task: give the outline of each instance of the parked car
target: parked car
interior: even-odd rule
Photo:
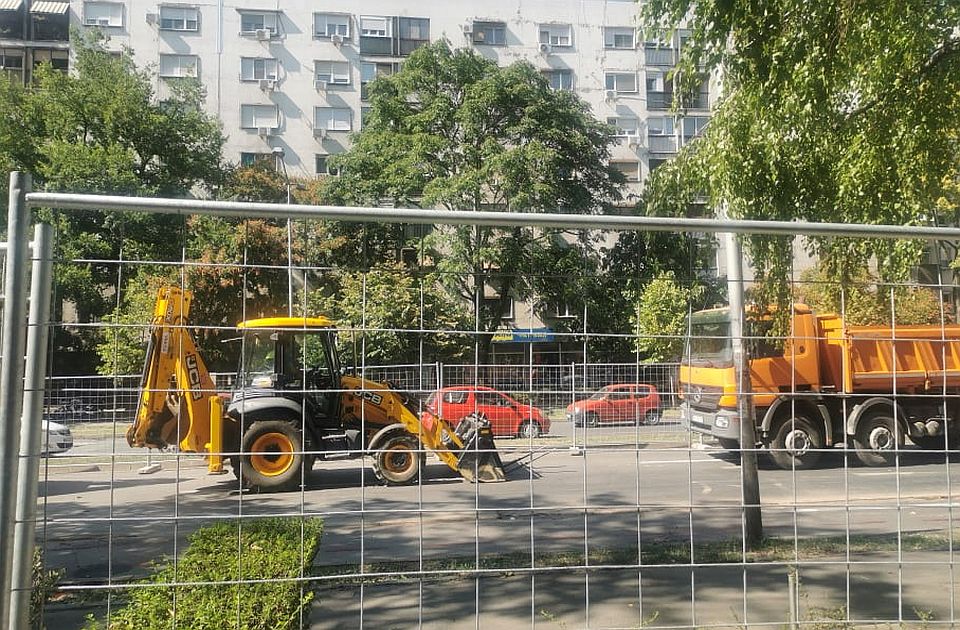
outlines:
[[[475,413],[481,414],[489,420],[494,436],[515,436],[529,438],[549,433],[550,421],[540,409],[534,406],[520,403],[503,392],[488,387],[463,385],[447,387],[432,393],[426,401],[426,409],[421,416],[438,415],[455,426],[466,416]]]
[[[63,453],[69,450],[73,445],[73,438],[70,429],[66,426],[57,422],[44,419],[41,422],[42,436],[41,455],[49,455]]]
[[[575,426],[597,426],[603,424],[645,424],[654,425],[659,423],[661,418],[660,397],[655,387],[647,384],[612,384],[604,387],[589,398],[572,403],[566,409],[567,419],[573,422]]]

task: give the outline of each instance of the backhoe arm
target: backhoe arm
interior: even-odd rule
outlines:
[[[211,454],[209,465],[211,472],[222,472],[222,405],[215,391],[213,381],[187,326],[192,293],[175,287],[161,287],[157,295],[140,386],[140,395],[136,419],[126,433],[128,444],[133,447],[166,448],[175,444],[183,451]]]

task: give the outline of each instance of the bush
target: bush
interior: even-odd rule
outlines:
[[[32,586],[30,604],[30,628],[42,628],[42,614],[44,605],[57,590],[57,585],[64,572],[62,569],[54,570],[46,570],[44,566],[43,554],[40,548],[34,548],[32,571]]]
[[[128,604],[109,619],[109,628],[137,630],[178,628],[185,629],[292,629],[305,624],[313,594],[301,577],[307,574],[318,548],[322,525],[321,519],[272,518],[248,522],[224,522],[204,527],[191,535],[188,549],[176,563],[169,561],[160,566],[154,575],[130,591]]]

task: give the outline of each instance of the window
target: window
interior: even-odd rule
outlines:
[[[23,51],[20,49],[0,49],[0,69],[5,70],[22,70],[23,66]]]
[[[648,158],[648,168],[650,173],[654,172],[654,171],[669,160],[662,158]]]
[[[661,72],[646,72],[646,88],[647,92],[661,92],[665,91],[665,75]]]
[[[653,136],[672,136],[674,133],[674,119],[671,117],[652,117],[647,119],[647,125],[648,135]]]
[[[617,128],[617,136],[619,137],[638,136],[639,122],[638,118],[632,117],[607,117],[607,123]]]
[[[428,43],[429,43],[430,24],[429,19],[423,18],[409,18],[401,17],[399,20],[399,55],[408,55],[416,49]]]
[[[315,107],[314,112],[314,123],[315,129],[321,129],[329,131],[350,131],[352,128],[352,110],[349,108],[327,107]]]
[[[635,29],[631,27],[604,27],[604,47],[608,49],[635,49]]]
[[[690,116],[682,119],[682,135],[687,139],[701,135],[709,122],[710,118],[705,116]]]
[[[673,101],[672,83],[666,79],[665,73],[661,72],[646,72],[646,88],[648,109],[668,109],[672,107]]]
[[[334,35],[338,35],[344,39],[350,38],[350,16],[342,14],[320,13],[314,13],[314,37],[323,38],[328,38]]]
[[[333,61],[319,60],[314,62],[315,81],[322,82],[329,84],[348,85],[351,83],[351,70],[349,62],[343,61]]]
[[[272,153],[252,152],[241,152],[240,157],[240,165],[243,167],[249,167],[260,162],[275,168],[276,166],[276,159]]]
[[[623,162],[611,162],[611,166],[625,176],[627,182],[637,182],[640,180],[639,171],[639,162],[635,161],[627,161]]]
[[[506,45],[506,24],[502,22],[494,22],[474,21],[472,27],[472,40],[474,44],[494,45],[501,46]]]
[[[194,55],[160,54],[159,76],[166,78],[185,77],[198,77],[198,57]]]
[[[339,170],[329,165],[329,160],[331,156],[323,154],[317,154],[315,157],[315,174],[321,175],[339,176]]]
[[[277,12],[249,12],[245,11],[240,13],[241,21],[240,33],[245,34],[255,34],[257,31],[268,30],[272,36],[277,34],[279,21]]]
[[[264,127],[274,129],[279,127],[279,111],[277,105],[241,104],[241,128],[246,129],[255,129]]]
[[[360,32],[362,36],[369,37],[376,37],[385,38],[391,36],[391,21],[389,17],[375,16],[360,16]]]
[[[443,393],[442,401],[451,404],[463,404],[467,402],[468,396],[468,392],[464,390],[451,390]]]
[[[546,44],[557,47],[568,47],[572,45],[571,26],[567,24],[548,24],[539,26],[539,43]]]
[[[635,73],[612,72],[605,73],[605,89],[610,90],[614,90],[618,93],[634,93],[638,92],[637,81],[637,77]]]
[[[243,57],[241,60],[241,81],[276,80],[278,77],[278,63],[276,59],[272,58],[257,58]]]
[[[361,128],[367,124],[367,121],[372,109],[371,107],[361,107],[360,112]]]
[[[542,72],[548,81],[550,88],[556,90],[573,90],[573,74],[571,70],[547,70]]]
[[[83,24],[89,26],[112,27],[123,27],[123,5],[119,3],[105,2],[86,2],[83,7]]]
[[[63,50],[39,49],[34,49],[33,54],[33,63],[34,69],[42,63],[50,63],[53,69],[67,71],[69,66],[69,51]]]
[[[499,311],[500,297],[483,297],[481,306],[484,312],[491,315]],[[507,303],[505,311],[500,317],[501,320],[513,320],[515,317],[514,306],[514,302],[511,298]]]
[[[160,5],[160,30],[185,31],[198,31],[199,9],[195,7],[164,5]]]

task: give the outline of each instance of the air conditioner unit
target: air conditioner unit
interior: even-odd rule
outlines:
[[[321,140],[327,137],[327,129],[320,127],[314,127],[313,134],[316,139]]]
[[[336,46],[341,46],[344,42],[344,37],[339,34],[333,34],[330,38],[331,43],[332,43]]]
[[[539,44],[539,53],[543,55],[548,55],[552,53],[552,48],[551,44],[546,43]]]
[[[467,23],[462,26],[462,30],[464,34],[465,35],[469,35],[473,34],[473,24],[471,23]]]
[[[272,31],[269,29],[257,29],[254,33],[257,39],[258,40],[263,41],[271,39],[272,35]]]
[[[316,90],[323,92],[327,91],[328,83],[326,80],[317,79],[314,83]]]
[[[616,90],[605,90],[605,101],[611,102],[616,100],[618,94]]]
[[[258,127],[257,129],[259,137],[268,137],[273,135],[273,127]]]
[[[259,89],[266,91],[273,91],[276,87],[276,81],[273,79],[259,79]]]
[[[629,148],[633,149],[637,149],[641,147],[641,142],[639,137],[634,135],[630,135],[632,136],[628,136],[627,144]]]
[[[152,25],[157,23],[159,18],[158,14],[154,12],[147,12],[145,16],[146,23]]]

